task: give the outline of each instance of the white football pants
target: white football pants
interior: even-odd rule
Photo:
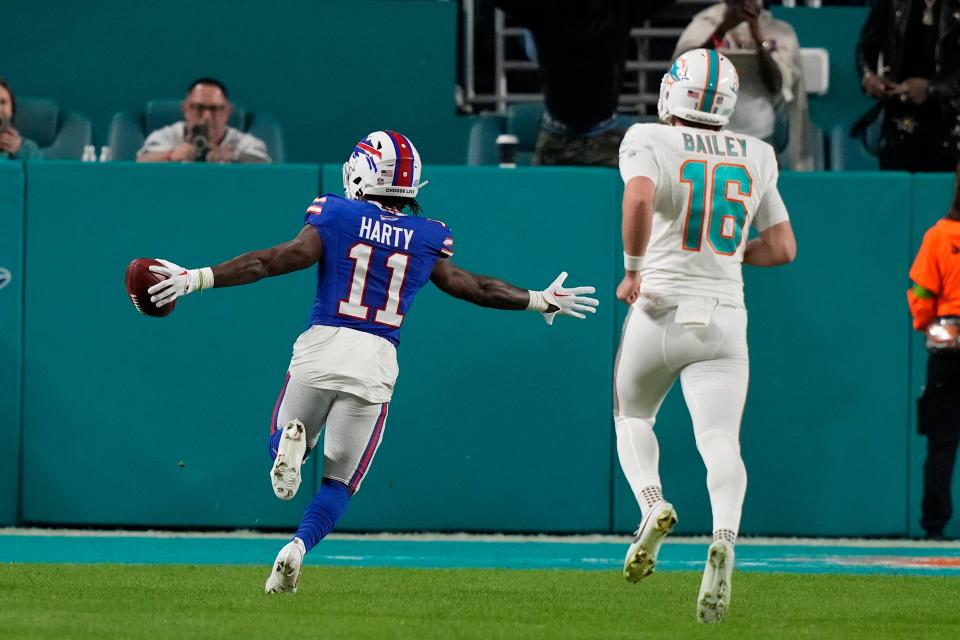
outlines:
[[[323,477],[336,480],[347,486],[351,496],[358,490],[371,464],[381,442],[388,412],[388,403],[373,403],[345,391],[313,388],[300,382],[288,375],[274,410],[271,428],[272,434],[293,419],[301,420],[306,429],[308,452],[315,447],[325,426]]]
[[[738,532],[746,486],[746,472],[740,455],[739,432],[748,384],[749,366],[746,336],[747,314],[745,309],[718,305],[713,298],[686,298],[670,301],[642,296],[631,308],[624,324],[621,342],[614,368],[614,410],[618,454],[621,466],[642,509],[641,490],[652,485],[659,487],[659,448],[653,429],[659,408],[679,374],[683,392],[692,420],[696,443],[707,470],[707,483],[712,509],[714,530],[729,529]]]

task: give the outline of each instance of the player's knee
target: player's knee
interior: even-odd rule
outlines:
[[[637,416],[627,415],[615,415],[614,420],[615,428],[618,433],[622,430],[641,429],[645,430],[648,429],[652,430],[655,424],[655,418],[642,418]]]
[[[701,433],[696,436],[696,444],[702,456],[705,460],[709,457],[718,455],[728,459],[734,459],[742,465],[742,461],[740,453],[740,445],[739,438],[729,431],[717,429]]]

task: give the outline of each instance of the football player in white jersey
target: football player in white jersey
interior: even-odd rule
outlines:
[[[732,62],[712,49],[698,49],[682,54],[663,77],[658,108],[661,123],[638,124],[628,129],[620,149],[620,169],[625,185],[622,207],[625,274],[616,296],[630,305],[614,369],[614,410],[619,460],[639,504],[643,518],[624,563],[624,576],[633,583],[652,574],[661,542],[678,520],[673,506],[664,499],[658,470],[659,450],[653,427],[661,403],[679,375],[693,424],[697,446],[706,466],[714,532],[697,602],[697,618],[702,622],[720,621],[729,607],[734,554],[747,478],[740,454],[739,431],[748,385],[747,313],[744,304],[741,265],[774,266],[792,262],[797,248],[786,208],[777,189],[778,167],[773,148],[756,138],[723,131],[737,101],[738,77]],[[747,239],[750,225],[759,233],[754,240]]]

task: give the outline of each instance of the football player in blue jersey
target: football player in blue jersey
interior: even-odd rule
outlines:
[[[521,289],[493,277],[477,275],[456,267],[450,259],[454,252],[452,232],[441,222],[403,213],[406,207],[419,214],[420,156],[408,138],[393,131],[376,131],[357,143],[342,172],[346,198],[328,194],[317,198],[306,210],[305,225],[293,240],[267,249],[246,253],[216,266],[187,270],[167,261],[150,269],[167,278],[150,288],[151,300],[160,307],[197,290],[246,284],[318,265],[317,291],[308,329],[297,338],[285,383],[273,413],[269,449],[274,460],[270,476],[275,494],[286,501],[294,497],[301,483],[301,464],[326,427],[322,485],[307,509],[295,536],[279,553],[265,587],[267,593],[295,592],[304,555],[333,529],[362,482],[381,441],[398,369],[396,351],[401,326],[418,290],[430,281],[448,295],[485,307],[540,312],[550,325],[557,314],[583,318],[598,306],[593,287],[564,288],[565,272],[543,291]]]

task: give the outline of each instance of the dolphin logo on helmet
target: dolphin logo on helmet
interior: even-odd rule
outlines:
[[[420,181],[421,169],[420,156],[413,144],[406,136],[394,131],[382,130],[373,132],[356,143],[349,159],[343,165],[343,183],[345,194],[348,199],[361,199],[365,196],[375,195],[415,199],[420,188],[427,183]]]
[[[696,49],[680,55],[667,73],[663,76],[658,104],[659,119],[665,122],[672,116],[702,124],[724,126],[728,123],[735,106],[739,89],[739,79],[735,68],[728,58],[713,49]]]

